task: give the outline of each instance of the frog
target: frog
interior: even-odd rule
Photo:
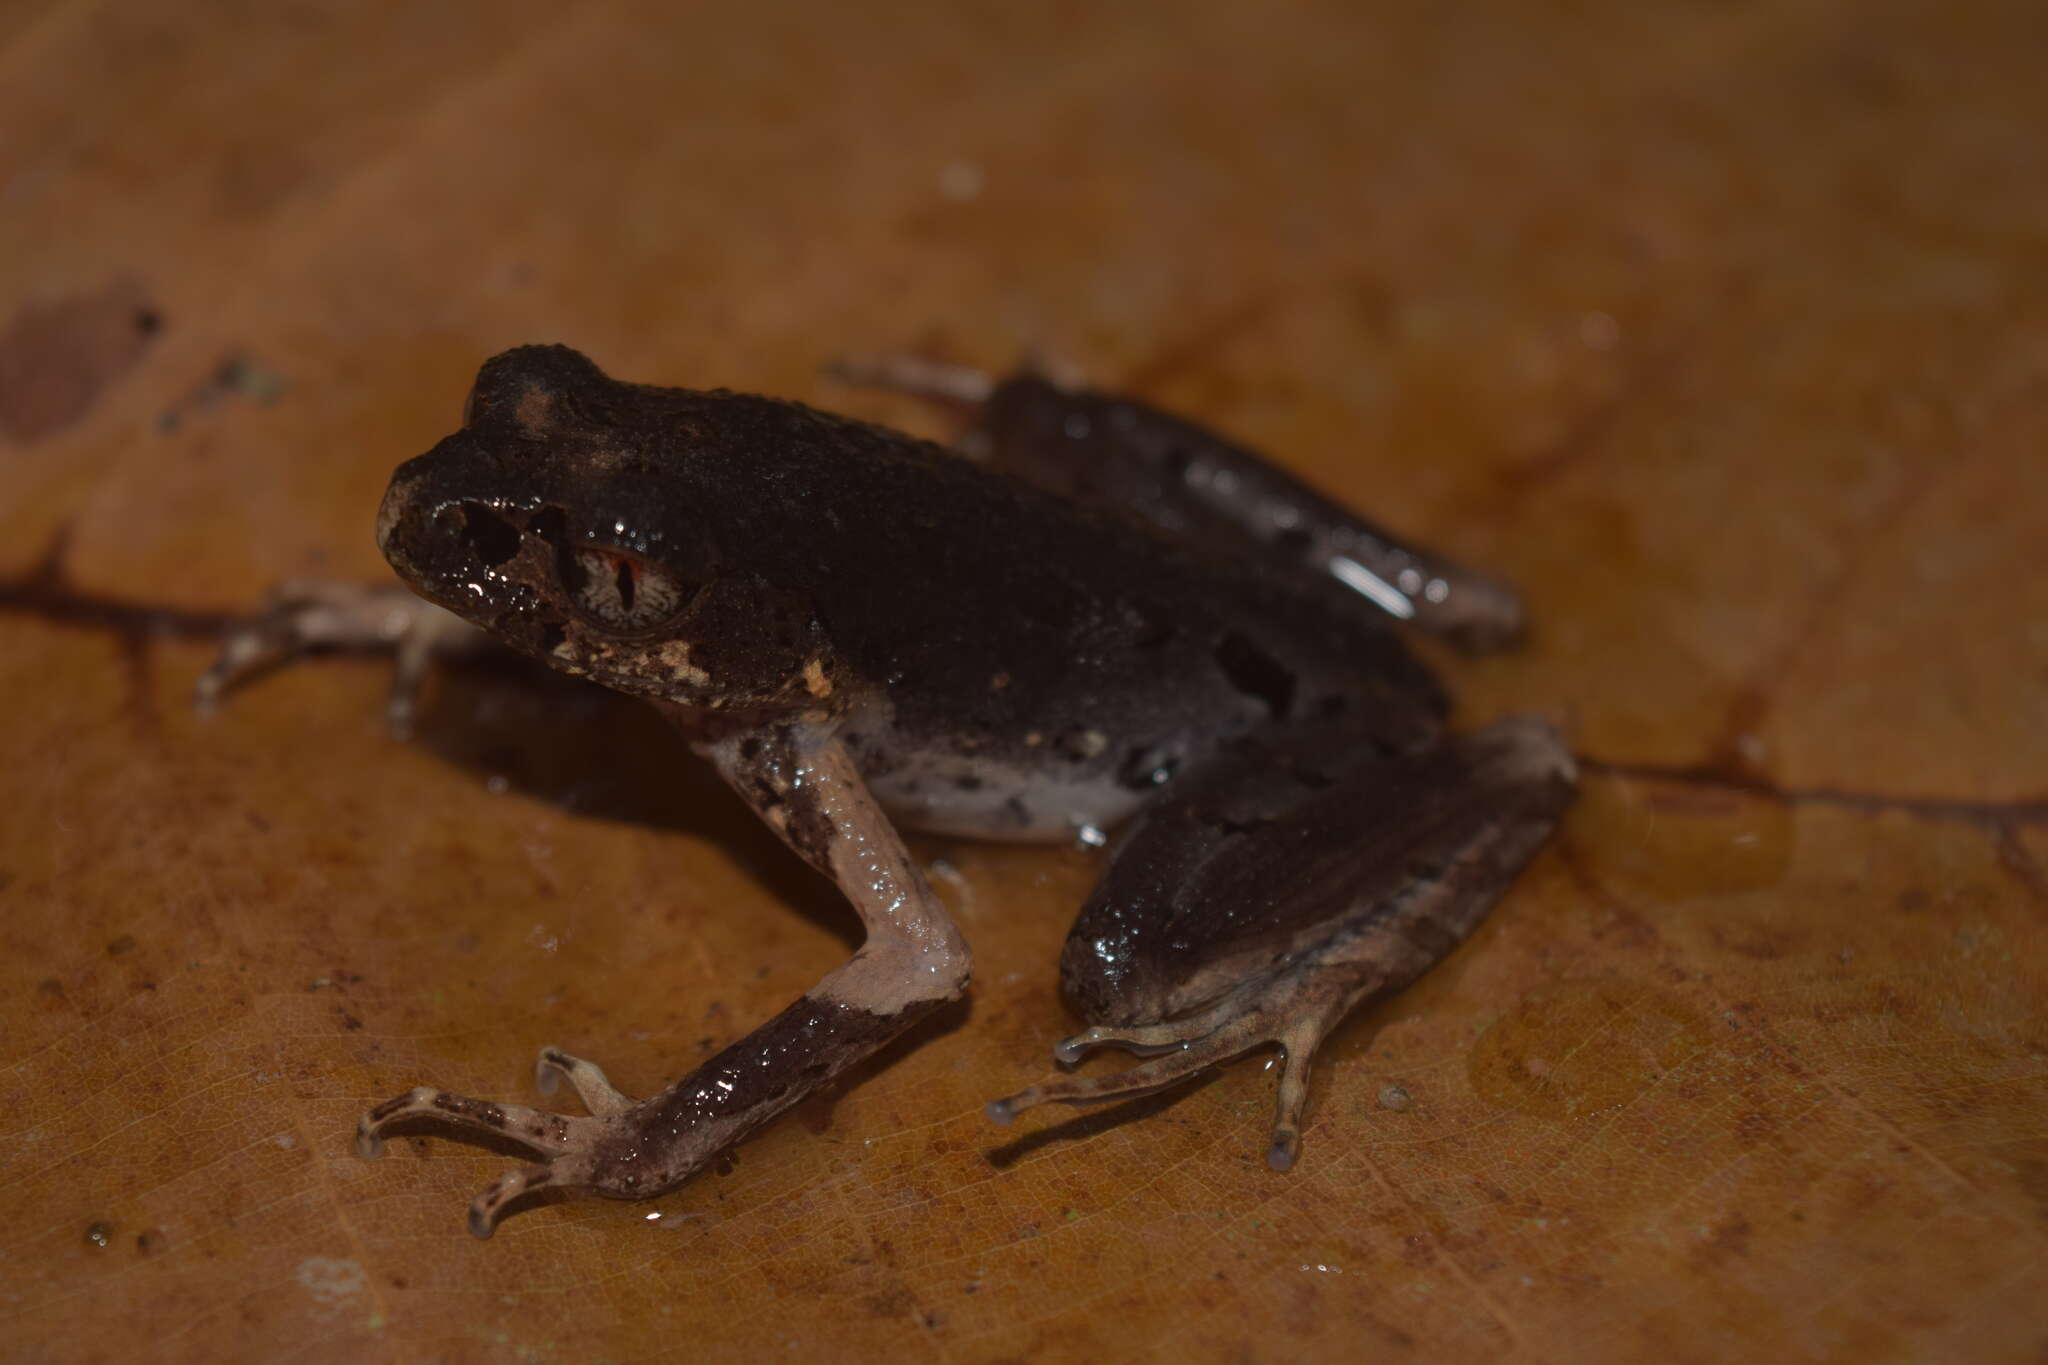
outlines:
[[[835,884],[864,926],[861,945],[783,1010],[647,1099],[622,1093],[595,1062],[543,1046],[534,1073],[543,1096],[569,1084],[582,1114],[416,1086],[361,1115],[355,1150],[374,1158],[393,1129],[433,1126],[532,1154],[474,1199],[467,1226],[486,1239],[510,1210],[565,1196],[645,1200],[675,1189],[752,1133],[965,995],[972,951],[903,833],[1099,847],[1101,870],[1060,951],[1059,984],[1083,1027],[1055,1043],[1043,1078],[986,1106],[999,1125],[1041,1104],[1094,1105],[1160,1092],[1255,1051],[1277,1048],[1280,1071],[1265,1160],[1277,1172],[1297,1164],[1316,1049],[1343,1018],[1411,983],[1469,935],[1549,838],[1575,793],[1574,758],[1556,726],[1528,714],[1453,733],[1448,693],[1402,635],[1418,630],[1471,653],[1512,646],[1526,631],[1521,599],[1506,585],[1365,520],[1243,444],[1151,405],[1030,366],[1007,378],[903,356],[846,364],[841,378],[906,391],[967,413],[967,431],[948,446],[781,398],[620,382],[576,349],[540,344],[498,353],[478,370],[458,431],[396,468],[375,518],[376,539],[400,582],[372,590],[296,585],[227,642],[198,689],[209,702],[255,672],[324,644],[380,644],[398,654],[390,718],[402,730],[432,659],[487,642],[647,702],[797,856]],[[1072,1066],[1100,1048],[1130,1054],[1124,1068],[1079,1075]]]

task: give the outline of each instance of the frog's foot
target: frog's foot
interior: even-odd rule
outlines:
[[[381,1155],[384,1133],[393,1126],[422,1119],[503,1138],[533,1151],[542,1161],[507,1173],[474,1200],[467,1216],[471,1233],[489,1239],[509,1203],[541,1188],[592,1188],[599,1184],[599,1143],[620,1133],[625,1115],[639,1103],[612,1086],[598,1066],[551,1047],[542,1049],[536,1065],[536,1084],[543,1094],[553,1094],[565,1077],[590,1112],[590,1117],[557,1114],[519,1105],[484,1101],[427,1087],[417,1087],[366,1112],[358,1122],[355,1145],[358,1156],[371,1160]]]
[[[294,580],[277,585],[261,613],[226,636],[216,660],[195,684],[195,703],[202,711],[213,709],[225,693],[256,675],[318,649],[391,650],[396,661],[386,720],[395,735],[409,734],[423,680],[434,657],[474,646],[483,636],[449,612],[396,585],[374,587],[318,580]]]
[[[1155,1091],[1264,1044],[1285,1051],[1268,1164],[1285,1171],[1297,1160],[1311,1056],[1331,1027],[1367,998],[1399,989],[1420,975],[1470,933],[1542,843],[1571,799],[1574,769],[1561,736],[1540,719],[1512,718],[1420,751],[1386,757],[1367,752],[1334,771],[1308,760],[1322,740],[1310,731],[1281,745],[1240,750],[1184,779],[1184,787],[1142,813],[1125,834],[1063,950],[1062,979],[1069,1000],[1096,1026],[1060,1043],[1055,1056],[1066,1063],[1101,1045],[1123,1048],[1151,1058],[1112,1076],[1054,1079],[989,1106],[998,1121],[1037,1103],[1110,1100]]]
[[[1165,1089],[1262,1046],[1277,1045],[1284,1056],[1267,1164],[1280,1172],[1291,1168],[1299,1155],[1301,1122],[1313,1054],[1323,1038],[1372,984],[1350,965],[1326,967],[1311,962],[1249,984],[1208,1009],[1162,1023],[1127,1027],[1094,1027],[1059,1042],[1054,1050],[1057,1061],[1070,1065],[1098,1047],[1115,1047],[1149,1059],[1119,1072],[1087,1077],[1055,1077],[986,1106],[990,1119],[1008,1124],[1018,1112],[1046,1103],[1091,1104],[1137,1097]]]

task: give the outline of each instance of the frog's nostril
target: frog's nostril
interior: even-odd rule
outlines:
[[[497,567],[518,554],[522,536],[516,529],[481,504],[467,501],[461,508],[462,520],[461,535],[485,567]]]

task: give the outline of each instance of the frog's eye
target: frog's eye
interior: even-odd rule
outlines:
[[[663,568],[637,556],[595,547],[579,547],[560,557],[559,567],[562,584],[574,606],[595,623],[611,631],[629,633],[652,629],[677,615],[688,605],[693,589]]]

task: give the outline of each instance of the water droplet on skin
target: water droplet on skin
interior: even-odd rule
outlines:
[[[1401,1086],[1389,1084],[1380,1090],[1378,1098],[1381,1107],[1392,1111],[1403,1111],[1412,1107],[1413,1102],[1412,1095]]]
[[[102,1220],[89,1225],[85,1232],[85,1239],[88,1244],[99,1249],[105,1249],[111,1242],[113,1234],[112,1225]]]

